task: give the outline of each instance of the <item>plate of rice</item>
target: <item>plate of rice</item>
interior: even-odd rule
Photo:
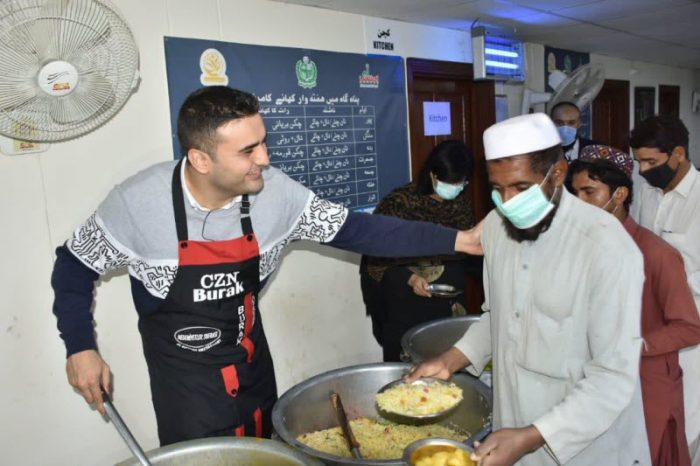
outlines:
[[[434,378],[422,378],[408,384],[402,379],[388,384],[380,389],[375,397],[378,409],[381,414],[396,418],[396,416],[409,421],[422,420],[433,420],[450,414],[459,404],[463,398],[462,388],[453,383]]]

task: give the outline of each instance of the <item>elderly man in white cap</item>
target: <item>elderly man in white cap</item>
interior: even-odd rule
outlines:
[[[497,208],[486,217],[483,233],[485,299],[482,318],[449,351],[416,367],[408,380],[424,376],[447,377],[462,367],[477,375],[492,358],[494,398],[493,433],[477,446],[474,457],[482,466],[613,465],[650,465],[639,382],[641,293],[644,279],[642,256],[620,222],[574,197],[562,187],[568,166],[562,156],[561,141],[554,123],[544,114],[532,114],[509,119],[490,127],[483,135],[492,198]]]

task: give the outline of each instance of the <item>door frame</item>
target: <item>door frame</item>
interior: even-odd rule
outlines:
[[[495,85],[493,81],[474,81],[473,64],[413,58],[406,58],[407,80],[407,93],[409,116],[409,124],[416,110],[412,105],[411,95],[413,94],[415,78],[421,78],[471,81],[473,84],[468,98],[469,114],[474,116],[470,125],[466,129],[465,134],[470,140],[466,142],[472,148],[474,156],[473,198],[475,220],[480,220],[491,210],[490,196],[482,137],[484,130],[496,122],[495,107]],[[413,158],[413,146],[409,150]]]
[[[420,78],[468,82],[469,93],[467,97],[467,106],[463,111],[470,116],[462,134],[469,140],[464,141],[472,150],[474,157],[474,172],[472,180],[472,197],[473,211],[476,221],[481,220],[492,209],[482,136],[484,130],[496,122],[495,103],[495,83],[491,81],[474,81],[473,64],[411,58],[407,58],[406,62],[409,133],[411,129],[422,132],[422,128],[411,128],[410,124],[414,120],[417,110],[413,104],[413,95],[416,79]],[[465,288],[467,292],[467,309],[470,314],[479,314],[484,298],[483,285],[479,268],[479,272],[476,276],[468,273],[465,277]],[[410,153],[413,161],[414,154],[413,141],[409,136]]]

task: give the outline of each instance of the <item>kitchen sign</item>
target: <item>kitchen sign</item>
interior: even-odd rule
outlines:
[[[451,127],[451,123],[450,102],[431,102],[423,102],[423,110],[424,132],[424,136],[439,136],[452,134]]]
[[[401,55],[399,32],[400,29],[396,23],[376,18],[372,18],[366,17],[364,24],[365,28],[366,48],[368,54],[375,53],[386,55]]]

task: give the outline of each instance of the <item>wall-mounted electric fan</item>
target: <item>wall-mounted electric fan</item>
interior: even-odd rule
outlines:
[[[528,113],[533,105],[547,103],[547,111],[560,102],[572,102],[582,111],[592,102],[600,91],[605,81],[605,73],[602,65],[589,63],[578,68],[569,75],[559,70],[552,71],[549,76],[548,82],[554,93],[546,93],[536,92],[529,89],[524,89],[521,113],[524,114]]]
[[[53,142],[73,138],[95,129],[118,112],[138,84],[138,50],[131,32],[122,16],[108,0],[1,0],[0,5],[0,134],[19,140],[39,142]]]

